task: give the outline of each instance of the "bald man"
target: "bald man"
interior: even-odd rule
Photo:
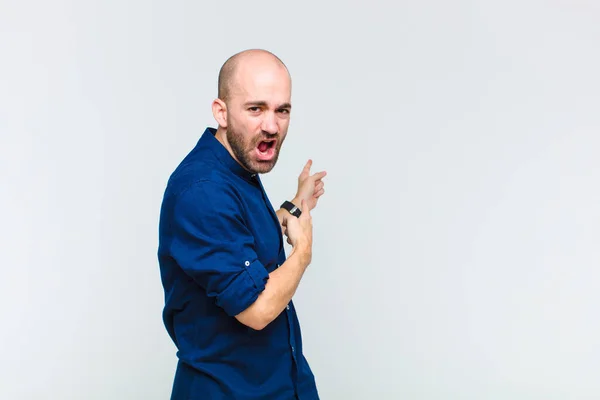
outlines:
[[[323,194],[325,171],[311,174],[311,159],[307,162],[297,179],[297,192],[275,211],[261,182],[260,175],[270,172],[276,164],[288,130],[291,108],[291,78],[285,65],[272,53],[262,50],[247,50],[231,57],[221,67],[218,82],[218,98],[212,102],[212,112],[219,127],[206,129],[195,146],[172,173],[165,190],[160,216],[158,257],[165,296],[163,319],[167,330],[177,349],[178,362],[171,396],[171,400],[210,399],[261,400],[319,400],[315,379],[303,351],[301,331],[292,298],[306,269],[312,260],[312,211]],[[283,237],[293,248],[286,258]]]

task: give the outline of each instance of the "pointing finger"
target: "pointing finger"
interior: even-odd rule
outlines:
[[[325,177],[327,174],[327,172],[326,171],[322,171],[317,173],[311,176],[316,180],[314,181],[318,181]]]
[[[312,161],[313,160],[309,159],[304,167],[304,171],[308,173],[310,172],[310,169],[312,165]]]

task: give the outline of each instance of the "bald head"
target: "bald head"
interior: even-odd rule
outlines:
[[[288,69],[280,59],[268,51],[252,49],[243,51],[232,56],[224,63],[219,73],[218,98],[213,99],[212,106],[213,115],[219,126],[215,135],[218,140],[244,169],[258,173],[265,173],[270,171],[277,161],[280,149],[286,137],[290,121],[291,107],[291,79]]]
[[[289,77],[289,73],[284,63],[276,56],[272,53],[268,51],[260,49],[250,49],[238,53],[230,57],[223,65],[220,70],[218,80],[218,96],[222,101],[227,101],[238,83],[238,77],[239,73],[251,71],[258,71],[265,68],[269,68],[284,69]]]

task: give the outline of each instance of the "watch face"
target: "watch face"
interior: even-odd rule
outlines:
[[[295,217],[299,217],[301,213],[301,210],[295,206],[294,206],[291,211],[292,215],[297,216]]]

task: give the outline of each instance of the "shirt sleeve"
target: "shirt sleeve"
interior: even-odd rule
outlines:
[[[254,247],[254,237],[246,225],[242,216],[242,205],[240,200],[231,188],[224,184],[208,181],[198,182],[177,197],[173,211],[172,226],[174,237],[171,250],[171,255],[188,276],[205,290],[207,295],[214,298],[216,303],[230,316],[235,316],[250,306],[264,289],[269,276],[267,270],[259,260]]]

